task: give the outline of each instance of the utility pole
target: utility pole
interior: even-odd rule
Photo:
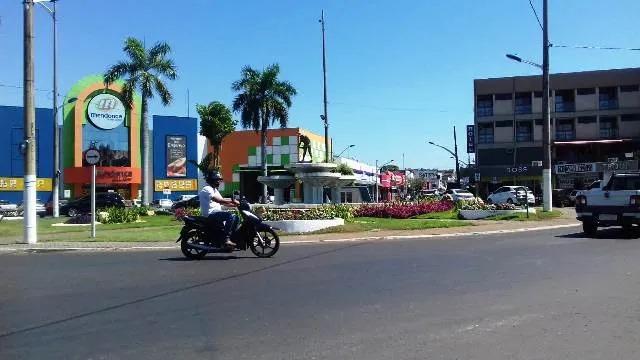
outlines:
[[[454,154],[456,165],[456,183],[458,184],[458,188],[460,185],[460,172],[459,163],[458,152],[457,141],[456,130],[455,126],[453,127],[454,133]]]
[[[52,14],[53,26],[53,107],[54,129],[54,160],[52,197],[53,217],[55,218],[59,217],[59,210],[60,172],[60,131],[58,121],[58,99],[57,76],[57,27],[56,4],[57,0],[52,0],[53,6]]]
[[[23,197],[24,211],[24,226],[23,241],[29,244],[35,244],[37,241],[36,214],[35,204],[36,200],[36,160],[35,115],[34,80],[34,64],[33,59],[34,55],[33,42],[33,8],[35,5],[33,0],[24,0],[24,37],[23,41],[24,51],[24,100],[24,141],[23,145],[24,153],[24,193]]]
[[[322,31],[322,48],[323,62],[322,60],[323,68],[323,80],[324,110],[324,114],[322,118],[324,122],[325,151],[325,162],[329,164],[329,153],[330,155],[328,132],[328,125],[329,127],[327,108],[327,92],[326,69],[326,59],[325,36],[325,28],[324,11],[322,10],[321,18],[320,20]]]
[[[548,0],[543,0],[543,62],[542,67],[543,72],[542,81],[543,93],[542,104],[543,126],[543,182],[542,186],[543,196],[543,211],[552,211],[551,176],[551,159],[550,120],[549,97],[549,53],[548,30]]]

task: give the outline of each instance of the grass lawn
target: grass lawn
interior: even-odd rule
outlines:
[[[530,213],[528,219],[526,213],[521,213],[506,215],[498,215],[491,217],[486,218],[486,220],[504,220],[527,221],[535,221],[546,220],[556,218],[561,216],[562,212],[557,210],[553,210],[549,212],[543,212],[541,208],[536,208],[536,213]]]
[[[449,211],[443,212],[437,212],[420,215],[416,216],[415,219],[429,219],[450,220],[458,220],[458,211],[454,209]]]
[[[314,233],[334,233],[361,232],[385,230],[414,230],[438,228],[444,228],[466,226],[471,225],[471,223],[460,220],[436,219],[397,219],[379,218],[359,217],[345,223],[345,225],[321,230]]]
[[[66,227],[55,227],[50,224],[65,222],[69,218],[63,217],[58,219],[46,218],[37,220],[38,233],[39,241],[90,241],[103,242],[170,241],[177,240],[182,223],[174,220],[173,216],[153,216],[140,218],[145,222],[125,224],[101,224],[96,226],[96,239],[90,239],[90,226]],[[0,244],[10,244],[22,239],[23,227],[23,220],[11,221],[3,220],[0,224]]]

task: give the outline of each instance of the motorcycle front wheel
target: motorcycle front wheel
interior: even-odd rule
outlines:
[[[268,229],[256,232],[250,244],[250,248],[254,255],[261,258],[266,258],[271,257],[277,253],[280,244],[279,237],[273,229]]]
[[[206,244],[203,238],[204,235],[196,231],[190,231],[186,236],[182,238],[181,243],[181,250],[184,256],[190,259],[197,260],[203,259],[206,255],[208,251],[195,248],[190,244],[206,245]]]

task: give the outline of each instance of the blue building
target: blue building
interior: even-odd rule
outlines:
[[[153,199],[170,198],[174,199],[182,195],[198,194],[198,168],[188,160],[198,161],[197,152],[198,123],[196,118],[171,116],[161,116],[153,115],[153,164],[154,190]],[[171,191],[170,195],[165,193],[167,189]]]
[[[10,106],[0,106],[0,123],[2,127],[0,134],[0,148],[5,155],[0,163],[0,200],[6,200],[16,203],[22,202],[24,186],[23,178],[24,174],[24,156],[21,150],[21,145],[24,139],[24,112],[22,107]],[[36,134],[37,178],[37,198],[43,202],[50,201],[52,186],[54,152],[53,151],[53,136],[54,122],[52,109],[36,108],[35,115]]]

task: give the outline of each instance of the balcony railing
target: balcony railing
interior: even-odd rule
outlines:
[[[555,104],[555,111],[558,112],[574,112],[575,110],[575,103],[573,102],[559,102]]]
[[[599,109],[604,110],[618,109],[618,103],[617,99],[600,99],[599,102]]]
[[[515,109],[515,113],[518,114],[531,114],[532,112],[532,105],[530,104],[524,104],[522,105],[516,105]]]
[[[610,139],[617,138],[618,136],[618,129],[616,128],[601,128],[600,131],[600,138],[606,139]]]
[[[575,131],[573,130],[561,130],[556,132],[555,140],[575,140]]]

